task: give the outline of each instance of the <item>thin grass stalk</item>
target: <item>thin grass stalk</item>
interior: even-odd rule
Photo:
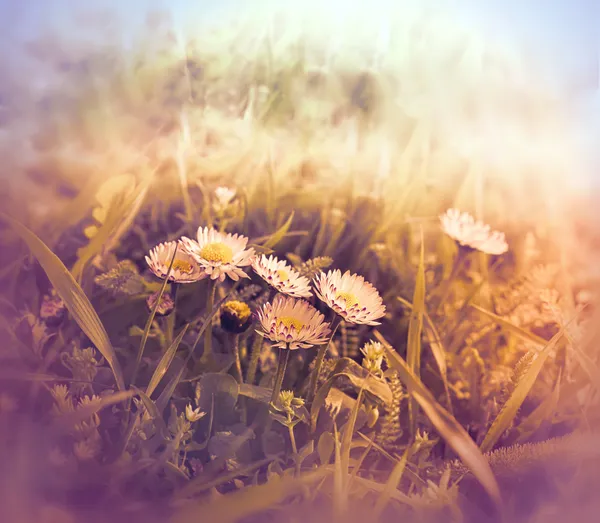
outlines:
[[[276,374],[275,381],[271,397],[271,403],[275,403],[280,393],[287,365],[289,360],[290,350],[288,345],[285,349],[280,347],[279,351],[278,366]]]
[[[313,372],[310,379],[307,400],[308,405],[312,402],[316,393],[318,378],[324,359],[325,355],[332,340],[341,322],[341,319],[337,314],[332,322],[332,329],[330,337],[327,343],[320,346],[317,355]]]
[[[138,351],[135,362],[131,380],[130,379],[130,384],[134,384],[139,370],[139,366],[141,362],[147,341],[152,324],[161,301],[175,260],[179,245],[177,243],[175,246],[174,252],[170,261],[169,267],[158,295],[155,306],[154,306],[148,319],[146,325]]]

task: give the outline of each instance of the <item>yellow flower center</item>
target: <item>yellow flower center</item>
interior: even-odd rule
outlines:
[[[336,299],[344,301],[347,308],[350,308],[359,304],[358,300],[355,295],[352,294],[347,292],[340,292],[336,294]]]
[[[280,280],[281,281],[283,282],[288,280],[289,278],[288,273],[284,270],[279,270],[278,269],[277,274]]]
[[[180,259],[176,259],[173,264],[172,269],[173,270],[178,270],[185,273],[190,273],[194,270],[192,264],[185,260]]]
[[[200,252],[200,256],[205,260],[212,262],[230,263],[233,258],[233,253],[232,249],[228,246],[222,243],[218,242],[205,245]]]
[[[226,302],[223,309],[225,309],[238,317],[241,321],[245,321],[251,314],[251,310],[247,304],[243,302],[235,300]]]
[[[297,319],[292,317],[282,317],[278,318],[278,325],[280,326],[282,325],[288,328],[288,329],[292,327],[296,329],[299,332],[302,328],[305,325]]]

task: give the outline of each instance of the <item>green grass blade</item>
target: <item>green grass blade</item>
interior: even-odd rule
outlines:
[[[425,284],[424,261],[424,244],[423,233],[421,229],[421,242],[420,255],[412,306],[409,324],[407,350],[407,363],[411,371],[419,378],[420,376],[421,350],[422,346],[421,339],[423,324],[423,318],[425,306]],[[416,421],[418,405],[415,399],[411,397],[409,404],[409,419],[411,435],[414,435],[416,431]]]
[[[350,454],[352,439],[359,411],[362,403],[363,393],[363,388],[361,388],[354,406],[351,412],[350,418],[344,427],[341,444],[341,459],[342,477],[344,480],[344,487],[345,495],[344,500],[346,501],[348,497],[347,484],[350,460]]]
[[[188,328],[189,324],[186,324],[162,357],[151,378],[146,390],[146,394],[149,398],[157,387],[168,370],[174,358],[178,348]]]
[[[400,357],[379,332],[375,331],[376,338],[383,344],[390,366],[398,372],[401,380],[418,403],[422,410],[428,417],[438,432],[458,455],[465,465],[469,468],[485,489],[498,508],[502,507],[500,492],[497,482],[487,461],[480,450],[465,430],[454,417],[439,405],[432,394],[412,371],[404,360]]]
[[[168,279],[178,251],[179,245],[176,245],[165,277],[163,281],[155,304],[148,318],[140,343],[134,366],[130,383],[134,385],[147,341],[157,310],[160,304],[165,290],[168,283]]]
[[[491,451],[500,437],[508,428],[514,419],[534,384],[546,360],[555,346],[562,337],[564,332],[564,326],[552,339],[541,352],[539,352],[529,368],[524,374],[517,384],[514,390],[504,405],[488,431],[480,447],[482,452],[486,453]]]
[[[395,466],[390,475],[384,489],[379,496],[375,505],[372,517],[372,521],[378,521],[393,494],[398,488],[399,483],[403,475],[407,462],[409,449],[406,449],[400,460]]]
[[[100,352],[111,368],[118,388],[122,391],[125,387],[122,371],[115,352],[107,333],[101,321],[92,305],[82,289],[73,276],[58,257],[51,251],[39,237],[19,222],[3,213],[0,214],[8,222],[25,242],[44,270],[50,281],[74,319],[82,330]]]
[[[292,222],[294,216],[294,212],[292,212],[284,224],[267,239],[262,246],[270,249],[274,247],[285,237],[288,232]]]

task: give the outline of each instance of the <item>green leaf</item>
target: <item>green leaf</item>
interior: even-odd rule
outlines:
[[[269,248],[270,249],[274,247],[285,237],[288,232],[292,222],[294,216],[294,212],[292,212],[284,224],[276,231],[263,243],[263,247]]]
[[[421,340],[423,324],[423,317],[425,306],[425,285],[424,262],[424,245],[423,232],[421,229],[421,244],[420,255],[412,306],[409,323],[407,349],[407,363],[411,371],[420,378],[421,350],[422,345]],[[411,434],[414,435],[416,431],[417,405],[415,398],[411,398],[409,402],[409,421]]]
[[[178,348],[190,324],[186,324],[161,359],[152,376],[146,390],[146,395],[150,397],[160,383],[162,379],[167,372],[174,358]]]
[[[319,456],[320,461],[322,465],[328,465],[334,450],[335,443],[332,434],[328,432],[323,432],[320,437],[317,445],[317,449]]]
[[[0,216],[7,220],[25,242],[44,270],[50,281],[73,317],[82,330],[100,352],[111,368],[118,388],[122,391],[125,387],[122,371],[115,352],[112,346],[107,333],[91,303],[78,283],[62,262],[44,243],[41,239],[26,227],[16,220],[0,212]]]
[[[389,365],[397,371],[401,380],[407,388],[408,392],[414,397],[423,411],[428,417],[438,432],[472,472],[482,485],[500,510],[502,505],[499,487],[488,463],[483,455],[466,431],[451,414],[439,405],[432,394],[411,370],[406,363],[387,342],[379,332],[375,330],[375,336],[383,345],[388,358]]]
[[[564,326],[550,341],[542,351],[538,353],[536,357],[517,384],[515,388],[489,429],[480,447],[482,452],[490,452],[500,437],[508,428],[514,419],[534,384],[546,360],[558,342],[562,338],[564,331]]]
[[[202,376],[198,383],[200,391],[200,396],[198,400],[198,407],[205,412],[210,411],[214,397],[214,404],[217,412],[229,411],[233,410],[237,401],[239,393],[239,387],[237,381],[230,374],[207,373]]]

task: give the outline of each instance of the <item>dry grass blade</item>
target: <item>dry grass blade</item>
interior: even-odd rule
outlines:
[[[545,347],[548,341],[515,325],[509,321],[493,313],[474,304],[471,304],[470,306],[490,319],[496,322],[504,328],[522,339],[533,343],[541,347]]]
[[[152,376],[146,390],[146,395],[150,397],[163,378],[171,364],[174,358],[178,348],[188,328],[189,324],[186,324],[161,359]]]
[[[403,475],[407,463],[409,450],[407,449],[403,454],[399,462],[395,466],[390,475],[384,489],[377,500],[372,517],[373,521],[378,521],[393,494],[398,488],[399,483]]]
[[[507,430],[530,391],[534,384],[546,360],[558,342],[562,337],[565,331],[564,326],[552,339],[541,352],[539,352],[527,370],[517,384],[514,390],[504,405],[488,431],[480,447],[482,452],[490,452],[503,433]]]
[[[424,247],[423,232],[421,228],[421,244],[419,262],[409,324],[407,348],[407,362],[410,369],[418,378],[420,375],[421,347],[422,349],[421,337],[423,325],[423,319],[425,304],[425,285],[424,262]],[[417,404],[414,398],[411,398],[409,402],[409,420],[411,434],[414,435],[416,430]]]
[[[452,412],[452,407],[448,384],[447,377],[447,365],[446,354],[447,354],[438,331],[426,310],[423,311],[424,324],[426,327],[426,332],[431,351],[438,367],[444,386],[445,393],[449,410]],[[401,297],[397,297],[398,301],[408,308],[412,310],[412,303]]]
[[[82,289],[73,276],[58,257],[51,251],[39,237],[19,222],[1,212],[1,217],[8,221],[26,243],[44,270],[53,286],[64,302],[67,308],[81,329],[101,353],[111,368],[118,388],[122,391],[125,387],[122,371],[115,352],[107,333],[97,313]]]
[[[289,477],[282,479],[273,479],[264,485],[252,486],[231,494],[218,498],[209,504],[203,503],[195,503],[184,507],[175,512],[169,521],[171,523],[195,523],[199,521],[217,521],[221,523],[235,523],[243,517],[247,517],[270,508],[281,502],[287,497],[302,490],[305,486],[313,484],[326,476],[330,472],[323,467],[296,478]]]
[[[472,472],[488,493],[499,509],[501,508],[501,498],[498,484],[486,459],[466,431],[455,418],[439,405],[433,396],[421,381],[410,369],[407,364],[394,350],[379,332],[375,330],[375,336],[384,346],[390,366],[396,370],[409,392],[419,404],[422,410],[428,417],[438,432]]]

